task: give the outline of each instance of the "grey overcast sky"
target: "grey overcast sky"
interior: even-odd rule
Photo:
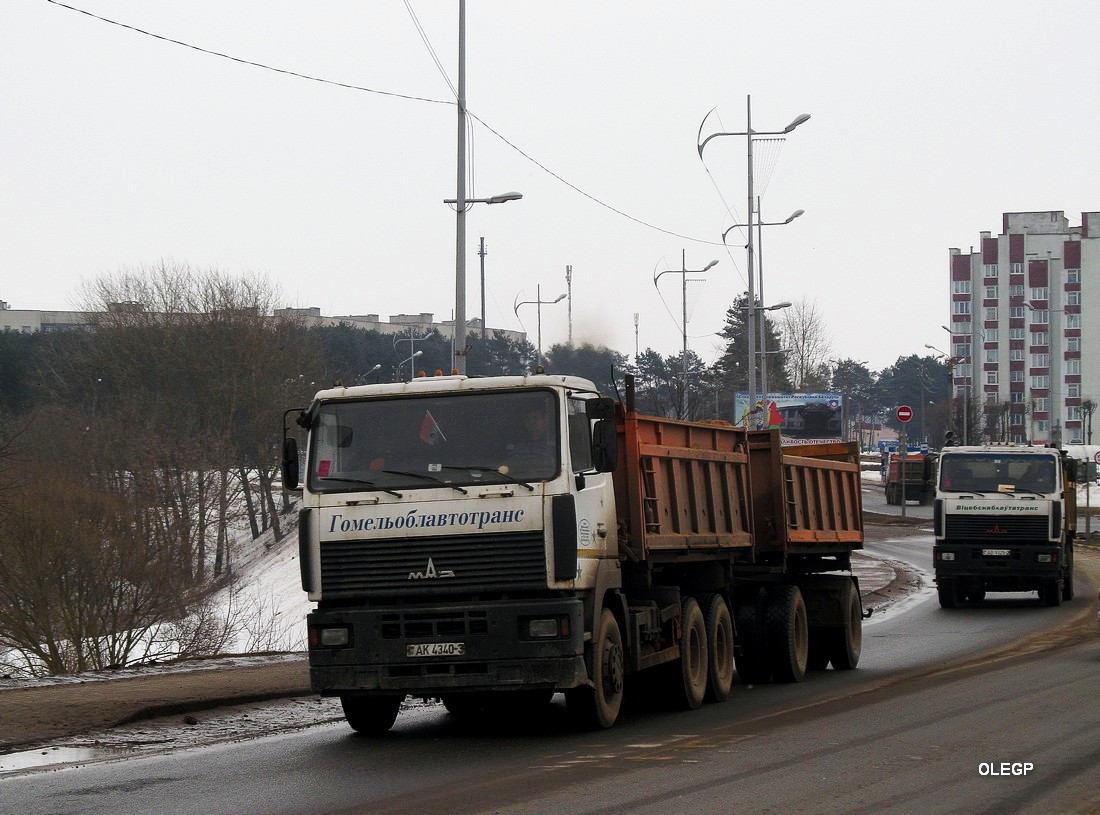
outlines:
[[[763,228],[764,300],[813,303],[830,328],[833,357],[859,359],[878,371],[929,343],[946,348],[948,248],[976,245],[981,230],[999,232],[1004,211],[1064,210],[1075,226],[1082,211],[1100,210],[1100,164],[1097,153],[1100,4],[1092,0],[833,0],[654,2],[468,0],[466,42],[472,198],[518,189],[523,201],[471,208],[468,221],[468,317],[480,315],[478,239],[486,238],[487,322],[536,335],[536,306],[512,304],[565,293],[565,267],[571,264],[573,341],[601,343],[633,356],[636,344],[668,355],[680,352],[681,275],[657,272],[721,263],[688,283],[688,345],[708,363],[715,358],[727,308],[746,287],[744,235],[727,227],[747,220],[746,140],[742,135],[713,139],[699,159],[696,132],[702,132],[744,131],[750,94],[754,131],[780,130],[800,113],[813,117],[781,142],[756,140],[756,184],[766,223],[805,210],[791,225]],[[269,276],[291,306],[317,306],[326,314],[434,313],[436,320],[451,319],[455,297],[455,216],[443,201],[456,193],[456,150],[457,0],[292,1],[280,0],[70,0],[79,10],[279,72],[184,47],[44,0],[6,0],[0,35],[0,295],[15,309],[64,309],[78,306],[81,280],[164,262]],[[567,340],[565,301],[542,307],[543,347]]]

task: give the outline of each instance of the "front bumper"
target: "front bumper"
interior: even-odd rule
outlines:
[[[314,611],[306,619],[311,632],[310,667],[312,690],[322,695],[399,693],[426,696],[461,690],[567,689],[585,684],[583,606],[578,598],[503,601],[491,603],[451,603]],[[566,619],[568,632],[552,638],[532,638],[526,634],[528,620]],[[338,647],[316,645],[311,633],[317,630],[347,627],[350,642]],[[452,651],[461,643],[462,655],[410,656],[410,650]]]
[[[1040,580],[1059,576],[1062,568],[1063,553],[1061,547],[1056,545],[1017,545],[999,546],[986,543],[971,544],[945,543],[935,545],[933,551],[934,565],[937,578],[978,577],[994,579],[1017,578]]]

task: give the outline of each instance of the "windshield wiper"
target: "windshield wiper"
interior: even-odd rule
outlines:
[[[513,483],[524,487],[530,491],[534,491],[534,487],[522,480],[516,478],[508,473],[500,471],[498,468],[476,465],[439,465],[444,469],[452,470],[481,471],[495,474],[500,476]]]
[[[387,493],[400,498],[403,497],[403,494],[387,488],[378,486],[375,482],[354,477],[331,476],[327,477],[318,477],[317,480],[324,481],[339,481],[364,485]]]
[[[448,487],[463,494],[468,494],[467,490],[461,487],[444,481],[433,476],[427,474],[409,471],[403,471],[387,469],[381,471],[390,474],[427,479],[437,484]]]

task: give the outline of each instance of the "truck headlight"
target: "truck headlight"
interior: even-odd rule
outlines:
[[[314,626],[309,629],[311,647],[347,647],[350,642],[350,630],[347,626],[329,627]]]
[[[940,559],[944,561],[955,561],[955,552],[944,552],[940,554]]]
[[[1038,554],[1036,558],[1037,562],[1042,563],[1052,563],[1054,559],[1052,554],[1046,553],[1048,554]]]
[[[529,619],[527,623],[527,636],[532,639],[567,638],[571,630],[569,616],[562,617]]]

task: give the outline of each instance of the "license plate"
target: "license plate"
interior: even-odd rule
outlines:
[[[411,658],[426,657],[449,656],[463,656],[465,652],[463,642],[449,642],[447,643],[431,643],[407,644],[407,650],[406,655]]]
[[[1006,549],[1001,549],[987,548],[982,550],[982,556],[1001,557],[1005,557],[1011,555],[1010,550]]]

